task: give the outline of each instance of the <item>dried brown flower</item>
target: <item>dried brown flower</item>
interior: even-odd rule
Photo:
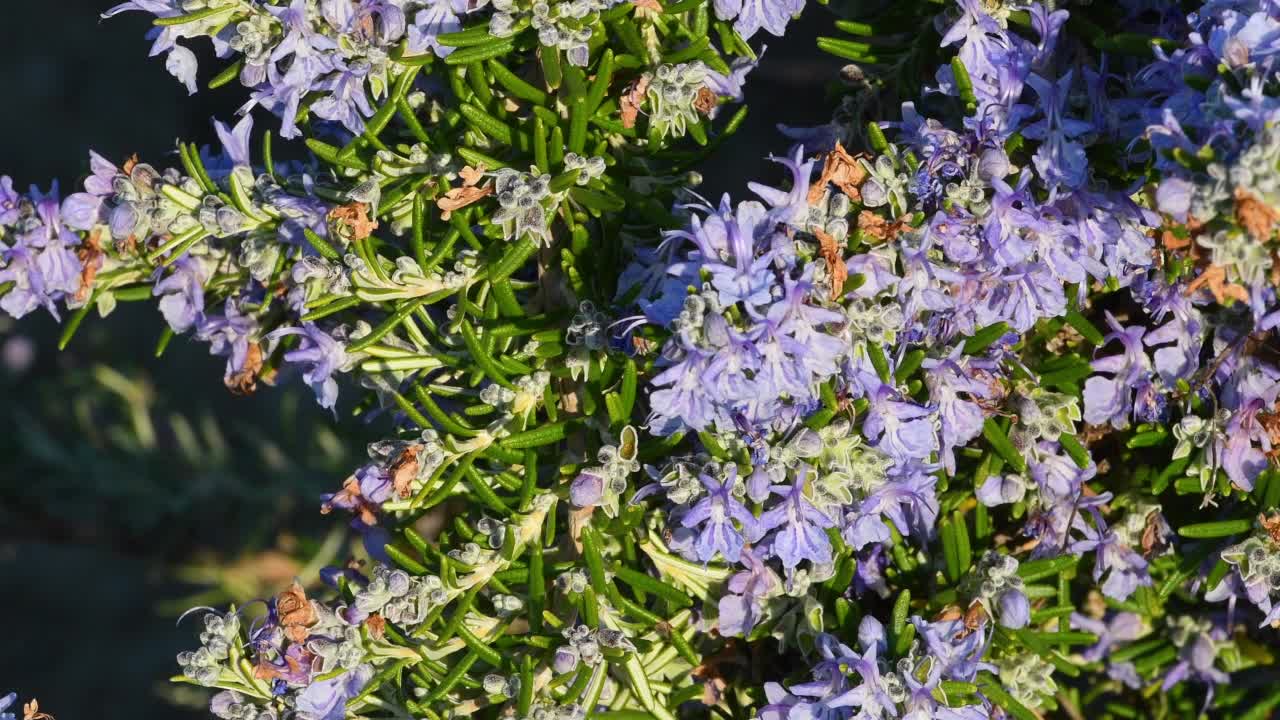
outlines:
[[[39,701],[34,698],[23,705],[23,720],[54,720],[53,716],[47,713],[41,712],[39,708]]]
[[[693,103],[694,108],[704,115],[709,115],[714,110],[718,103],[718,97],[714,91],[704,86],[699,88]]]
[[[290,588],[278,594],[276,598],[276,608],[280,623],[287,638],[293,642],[298,643],[304,642],[309,635],[309,627],[315,625],[318,620],[317,614],[310,600],[306,597],[305,592],[301,585],[295,581]]]
[[[378,507],[364,498],[357,480],[353,477],[348,477],[344,482],[341,490],[335,494],[331,501],[321,505],[321,514],[327,514],[331,512],[335,503],[351,503],[358,514],[361,521],[367,525],[376,525]]]
[[[412,491],[411,486],[418,473],[419,467],[418,457],[421,450],[420,446],[410,445],[405,448],[392,463],[389,469],[389,473],[394,491],[402,499],[409,497]]]
[[[485,169],[483,165],[476,167],[466,166],[458,173],[463,182],[463,186],[449,190],[442,197],[437,200],[437,206],[442,212],[442,219],[448,221],[451,217],[453,212],[476,202],[493,193],[493,187],[489,185],[480,188],[479,183],[483,179]]]
[[[95,278],[103,262],[103,253],[100,240],[100,230],[96,228],[86,236],[81,246],[77,249],[76,254],[82,265],[80,284],[75,295],[76,302],[84,302],[89,298]]]
[[[361,202],[354,202],[349,204],[336,207],[328,214],[328,219],[334,226],[338,228],[341,235],[351,240],[362,240],[369,237],[379,226],[378,222],[368,216],[369,206]]]
[[[387,623],[384,617],[375,611],[366,619],[364,624],[372,638],[379,640],[384,637]]]
[[[810,187],[808,198],[809,204],[815,204],[820,201],[829,183],[834,184],[852,200],[860,200],[860,186],[868,174],[856,157],[850,155],[838,141],[835,149],[827,154],[821,175]]]
[[[1280,544],[1280,512],[1274,512],[1269,516],[1263,514],[1259,514],[1258,521],[1261,527],[1266,531],[1273,542]]]
[[[239,371],[225,378],[224,383],[231,392],[238,395],[248,395],[256,391],[258,378],[264,364],[264,355],[260,344],[253,342],[248,345],[243,366]]]
[[[848,277],[848,271],[838,243],[833,237],[821,229],[815,227],[812,232],[819,241],[821,254],[827,265],[831,288],[831,299],[836,300],[842,296],[844,284]]]
[[[1228,298],[1242,302],[1248,302],[1248,292],[1244,287],[1227,281],[1225,268],[1217,265],[1210,265],[1202,271],[1200,275],[1187,286],[1186,294],[1190,295],[1204,287],[1208,288],[1218,303],[1225,303]]]
[[[1147,515],[1141,537],[1141,549],[1144,556],[1149,557],[1163,549],[1167,545],[1160,536],[1161,516],[1159,510],[1153,510]]]
[[[1237,187],[1234,192],[1235,206],[1237,220],[1258,242],[1266,242],[1272,237],[1274,224],[1280,220],[1280,214],[1273,208],[1242,187]]]
[[[633,128],[635,124],[646,94],[650,81],[648,76],[642,75],[629,85],[627,89],[619,100],[622,124],[624,128]]]
[[[867,236],[876,240],[891,241],[897,238],[908,226],[905,220],[888,221],[872,211],[862,210],[859,214],[857,221],[857,227]]]
[[[266,680],[304,676],[309,673],[310,667],[314,659],[314,653],[304,647],[299,651],[302,661],[291,654],[283,655],[282,659],[286,665],[284,671],[272,664],[265,656],[261,656],[254,670],[255,678]],[[303,662],[308,666],[304,674]]]

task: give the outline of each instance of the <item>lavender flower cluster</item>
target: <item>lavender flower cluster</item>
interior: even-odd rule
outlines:
[[[764,2],[349,0],[133,0],[107,12],[146,11],[156,19],[154,51],[194,93],[198,61],[181,41],[206,36],[227,66],[211,84],[240,80],[250,98],[235,126],[214,123],[220,151],[179,143],[177,169],[92,156],[82,192],[19,192],[0,179],[0,308],[17,319],[42,308],[65,322],[64,345],[92,311],[106,317],[119,302],[155,301],[168,327],[157,350],[187,333],[227,360],[223,383],[239,394],[298,375],[327,411],[352,411],[384,429],[367,462],[319,502],[354,530],[351,560],[245,608],[197,608],[199,646],[178,655],[181,681],[216,690],[209,711],[223,720],[482,717],[556,719],[719,716],[777,720],[1197,717],[1261,718],[1280,703],[1271,678],[1280,608],[1280,377],[1275,126],[1280,5],[1270,0],[1210,0],[1190,15],[1173,0],[905,2],[835,26],[858,39],[819,38],[822,49],[852,60],[832,122],[790,129],[779,182],[749,184],[754,200],[704,199],[694,167],[735,133],[760,29],[779,36],[803,3]],[[307,161],[276,162],[269,132],[255,149],[252,111],[277,115],[283,138],[304,137]],[[861,119],[890,82],[915,82],[894,118]]]

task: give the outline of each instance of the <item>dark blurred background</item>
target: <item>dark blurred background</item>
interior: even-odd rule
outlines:
[[[378,429],[334,419],[317,408],[309,392],[295,385],[262,389],[253,397],[233,397],[221,386],[222,362],[195,344],[176,339],[160,360],[153,353],[163,322],[153,304],[124,304],[108,319],[89,318],[64,353],[56,350],[59,328],[47,315],[34,314],[16,324],[0,316],[0,605],[7,622],[5,642],[0,645],[0,694],[13,689],[64,720],[204,717],[204,693],[168,683],[176,652],[195,646],[196,619],[176,627],[176,616],[192,605],[223,605],[267,596],[296,576],[313,580],[317,566],[345,556],[342,520],[317,514],[319,492],[338,487]],[[19,189],[58,178],[69,193],[86,170],[90,147],[117,161],[135,153],[157,166],[174,164],[174,139],[212,142],[211,117],[229,120],[245,97],[237,85],[191,96],[165,72],[162,58],[148,58],[147,17],[134,13],[99,22],[110,0],[50,0],[8,5],[0,31],[0,80],[5,106],[0,115],[0,175],[9,174]],[[818,53],[813,41],[831,22],[816,6],[782,39],[770,37],[767,61],[751,76],[746,95],[752,111],[735,141],[704,168],[708,197],[726,190],[744,198],[746,179],[779,177],[764,157],[787,149],[773,124],[812,125],[831,117],[824,89],[843,63]],[[203,82],[217,70],[208,61],[200,69]]]

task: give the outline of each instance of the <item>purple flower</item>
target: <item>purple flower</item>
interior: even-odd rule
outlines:
[[[755,542],[763,535],[764,529],[756,518],[731,492],[738,478],[736,465],[728,464],[725,469],[725,477],[719,481],[704,473],[699,473],[699,479],[708,493],[681,518],[682,527],[701,530],[694,544],[694,548],[697,558],[705,563],[714,558],[718,551],[728,562],[737,563],[745,542]],[[735,519],[741,527],[741,532],[734,524]]]
[[[115,193],[113,182],[121,173],[117,167],[96,152],[90,150],[90,165],[91,173],[84,183],[85,192],[71,194],[63,202],[61,213],[64,221],[71,228],[84,231],[91,230],[95,224],[109,222],[110,214],[104,204],[106,199],[112,197]]]
[[[367,63],[360,62],[351,64],[332,73],[314,85],[313,89],[329,93],[311,105],[312,111],[320,118],[341,123],[346,129],[356,134],[363,133],[365,126],[364,119],[373,115],[375,110],[365,89],[366,80],[371,68]]]
[[[934,536],[939,506],[935,489],[937,478],[931,474],[938,467],[912,463],[903,463],[892,468],[888,479],[861,502],[858,507],[846,515],[842,536],[851,547],[858,550],[872,543],[888,543],[892,536],[884,520],[889,519],[903,536],[913,536],[922,541],[927,541]]]
[[[228,357],[223,380],[228,382],[245,371],[249,358],[252,339],[259,331],[259,324],[255,317],[244,312],[245,300],[234,297],[226,299],[222,314],[202,312],[204,319],[196,329],[196,336],[199,340],[210,343],[210,354]]]
[[[767,46],[762,46],[755,59],[744,57],[736,58],[730,66],[730,70],[727,75],[708,69],[705,82],[706,86],[719,96],[736,103],[742,102],[745,98],[744,85],[747,77],[757,66],[767,50]],[[716,113],[718,107],[712,109],[712,118]]]
[[[727,636],[747,636],[759,621],[764,611],[766,598],[779,589],[780,581],[774,573],[757,555],[755,549],[747,548],[740,554],[740,561],[747,568],[734,574],[727,583],[728,593],[722,596],[718,602],[719,616],[718,626],[720,635]]]
[[[267,335],[267,339],[274,343],[287,336],[299,336],[301,340],[300,347],[285,353],[284,360],[292,364],[306,366],[302,378],[313,390],[321,407],[334,410],[338,393],[337,382],[332,375],[344,371],[352,359],[346,352],[344,344],[312,323],[305,323],[300,327],[286,327],[275,330]]]
[[[749,39],[761,28],[778,37],[784,35],[786,26],[792,17],[802,11],[804,6],[803,0],[715,0],[714,9],[717,17],[722,20],[735,20],[734,29],[745,39]]]
[[[1104,595],[1119,601],[1125,600],[1140,586],[1150,586],[1153,582],[1147,572],[1147,562],[1134,550],[1122,544],[1116,533],[1103,525],[1100,515],[1095,511],[1091,514],[1095,515],[1096,527],[1083,522],[1080,527],[1084,538],[1073,543],[1070,549],[1072,553],[1095,552],[1093,577],[1096,583],[1106,574],[1106,579],[1101,588]]]
[[[1015,474],[997,475],[988,476],[976,489],[976,496],[978,501],[989,507],[1021,502],[1026,495],[1027,489],[1027,482],[1021,477]]]
[[[651,382],[650,406],[652,411],[648,420],[651,431],[658,435],[669,435],[686,427],[701,431],[712,425],[724,413],[717,406],[710,388],[702,380],[703,373],[710,367],[713,357],[698,350],[690,350],[682,361],[659,373]]]
[[[570,499],[574,506],[582,508],[600,505],[604,499],[605,481],[601,468],[589,468],[580,472],[575,478],[570,487]]]
[[[424,9],[417,11],[408,27],[408,53],[421,54],[429,50],[439,57],[445,57],[452,53],[455,48],[441,45],[438,40],[439,35],[462,30],[461,16],[470,10],[469,3],[465,0],[430,0]]]
[[[17,319],[43,306],[57,319],[56,303],[70,296],[74,297],[79,290],[83,266],[73,249],[79,244],[79,238],[63,224],[60,213],[56,182],[49,194],[43,194],[32,187],[30,204],[19,203],[29,209],[20,212],[11,230],[0,239],[0,284],[13,283],[12,287],[0,298],[0,309]]]
[[[1234,485],[1247,492],[1252,490],[1256,479],[1269,465],[1265,451],[1271,450],[1270,436],[1258,420],[1258,414],[1270,407],[1271,403],[1261,398],[1253,397],[1231,415],[1223,434],[1214,440],[1214,455],[1221,460],[1222,467]],[[1261,450],[1254,446],[1255,441],[1262,444]]]
[[[871,402],[863,423],[863,433],[878,448],[900,462],[926,458],[938,449],[938,440],[933,427],[933,414],[930,409],[911,402],[896,399],[899,395],[895,388],[888,385],[882,385],[868,398]]]
[[[159,307],[167,323],[175,333],[184,333],[193,327],[204,324],[204,285],[209,279],[210,272],[202,260],[187,254],[171,265],[171,272],[156,283],[152,292],[153,296],[160,298]],[[164,271],[158,270],[157,275]]]
[[[1064,117],[1063,112],[1070,92],[1072,72],[1068,71],[1055,82],[1032,73],[1026,81],[1036,92],[1040,100],[1040,108],[1044,115],[1042,119],[1023,128],[1022,132],[1025,137],[1042,141],[1032,160],[1043,182],[1051,188],[1061,185],[1070,188],[1080,187],[1087,178],[1088,161],[1083,146],[1074,140],[1094,128],[1090,123]]]
[[[12,178],[5,176],[0,176],[0,227],[12,226],[20,218],[20,207],[23,199],[21,195],[14,191]]]
[[[1229,675],[1215,666],[1217,652],[1214,639],[1208,633],[1197,632],[1179,650],[1179,661],[1166,673],[1161,688],[1166,692],[1185,680],[1194,680],[1209,686],[1209,692],[1205,702],[1206,708],[1211,701],[1215,686],[1228,683],[1230,679]]]
[[[872,592],[882,598],[888,597],[890,593],[885,576],[885,572],[889,564],[889,559],[883,543],[876,543],[856,552],[857,561],[853,585],[854,594],[860,598],[868,592]]]
[[[914,616],[912,622],[924,643],[929,656],[935,659],[940,668],[942,677],[951,680],[962,682],[972,682],[980,670],[990,668],[982,659],[990,636],[968,631],[961,619],[930,622]]]
[[[371,679],[374,673],[373,666],[366,664],[362,664],[351,670],[335,677],[314,682],[298,695],[296,707],[298,715],[302,720],[342,720],[346,714],[346,702],[357,695]]]
[[[1099,373],[1108,373],[1112,376],[1094,375],[1086,381],[1084,391],[1084,421],[1094,424],[1109,424],[1118,429],[1128,428],[1133,411],[1133,392],[1139,385],[1148,381],[1152,364],[1143,347],[1143,338],[1147,330],[1141,326],[1122,327],[1114,317],[1108,314],[1107,321],[1113,331],[1106,336],[1106,342],[1119,341],[1122,347],[1121,354],[1095,359],[1090,366]]]
[[[1131,612],[1119,612],[1113,614],[1109,620],[1094,619],[1074,612],[1070,618],[1072,628],[1084,630],[1094,634],[1099,638],[1098,642],[1085,650],[1082,654],[1083,659],[1089,662],[1098,662],[1109,656],[1118,646],[1137,639],[1143,635],[1143,625],[1141,616]]]
[[[1013,588],[1004,591],[996,599],[998,618],[1001,625],[1008,628],[1016,629],[1024,627],[1030,622],[1030,604],[1027,595],[1020,588]]]
[[[802,463],[796,471],[796,478],[792,486],[780,485],[773,488],[775,493],[784,497],[783,502],[764,513],[759,522],[763,529],[775,531],[772,537],[772,553],[778,557],[788,571],[793,570],[803,559],[819,565],[831,563],[832,547],[824,530],[835,526],[835,521],[816,508],[804,494],[806,478],[810,468]]]
[[[809,209],[808,196],[811,184],[811,180],[816,160],[805,160],[803,144],[792,149],[790,157],[769,156],[770,160],[783,166],[790,172],[791,188],[787,192],[756,182],[748,182],[748,187],[770,205],[769,219],[774,222],[782,222],[805,229]]]
[[[759,711],[760,720],[832,720],[851,717],[846,708],[859,708],[861,717],[886,717],[888,713],[896,714],[897,708],[877,664],[877,647],[873,643],[859,655],[830,635],[822,634],[814,640],[820,657],[812,669],[812,681],[791,685],[788,689],[777,683],[766,683],[765,690],[769,704]]]
[[[213,126],[223,148],[223,154],[217,158],[203,158],[211,177],[217,178],[230,173],[234,168],[241,167],[252,168],[250,145],[254,121],[251,115],[246,115],[232,127],[214,119]]]
[[[942,360],[927,359],[922,365],[926,371],[925,380],[932,403],[938,407],[941,423],[939,436],[943,463],[949,474],[955,474],[954,448],[963,446],[980,435],[986,414],[977,400],[993,400],[997,393],[992,383],[972,376],[977,373],[970,369],[971,364],[962,358],[962,347],[957,346],[948,359]]]
[[[718,292],[718,301],[725,307],[741,302],[748,309],[758,312],[772,301],[771,289],[777,284],[774,274],[769,270],[774,257],[769,251],[757,254],[755,236],[765,217],[765,210],[759,203],[745,202],[740,204],[736,213],[725,218],[713,214],[699,232],[695,221],[693,238],[704,238],[709,241],[699,247],[703,255],[704,269],[711,274],[711,282]],[[727,262],[720,259],[725,254]]]

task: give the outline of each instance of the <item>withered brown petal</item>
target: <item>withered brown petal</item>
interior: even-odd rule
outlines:
[[[620,99],[619,103],[622,123],[624,128],[631,128],[635,126],[638,115],[650,82],[648,76],[642,75],[634,81]]]
[[[453,212],[476,202],[493,193],[492,186],[477,187],[473,186],[466,186],[450,190],[437,200],[437,206],[442,212],[442,219],[449,220]]]
[[[239,371],[224,379],[224,383],[231,392],[240,395],[248,395],[256,391],[258,376],[264,364],[264,358],[261,345],[257,343],[249,343],[243,366]]]
[[[709,115],[714,110],[718,103],[718,97],[714,91],[704,85],[698,90],[693,104],[694,108],[704,115]]]
[[[836,301],[843,293],[843,288],[848,276],[848,271],[837,241],[830,235],[823,230],[815,227],[812,232],[819,241],[821,254],[827,265],[831,286],[831,299]]]
[[[892,241],[906,229],[906,223],[902,220],[897,220],[890,222],[872,211],[862,210],[859,214],[857,221],[858,228],[867,236],[873,239],[887,241]]]
[[[368,215],[369,206],[361,202],[354,202],[349,204],[336,207],[329,213],[328,218],[331,222],[344,228],[344,235],[353,240],[362,240],[368,237],[379,227],[379,223]]]
[[[386,620],[379,613],[375,612],[370,615],[365,621],[365,625],[371,637],[375,639],[381,639],[385,636]]]
[[[290,587],[276,596],[276,608],[278,617],[286,635],[292,642],[304,642],[309,634],[308,628],[318,622],[318,617],[314,607],[300,584],[295,581]]]
[[[465,186],[469,187],[478,185],[484,176],[485,166],[481,163],[478,167],[466,166],[458,173]]]
[[[1271,238],[1275,224],[1280,218],[1280,214],[1273,208],[1242,187],[1237,187],[1234,192],[1237,220],[1256,241],[1265,242]]]
[[[1221,304],[1228,299],[1232,299],[1242,302],[1248,302],[1248,292],[1244,287],[1227,281],[1225,268],[1217,265],[1210,265],[1202,271],[1201,275],[1187,285],[1186,295],[1190,295],[1202,288],[1207,287],[1213,295],[1216,301]]]
[[[867,176],[866,170],[855,156],[850,155],[838,141],[835,149],[827,154],[821,175],[810,187],[808,198],[811,205],[821,201],[829,183],[835,185],[852,200],[860,200],[860,186]]]
[[[393,489],[400,498],[408,498],[412,491],[412,483],[419,470],[418,456],[420,451],[420,446],[412,445],[404,449],[389,468]]]

